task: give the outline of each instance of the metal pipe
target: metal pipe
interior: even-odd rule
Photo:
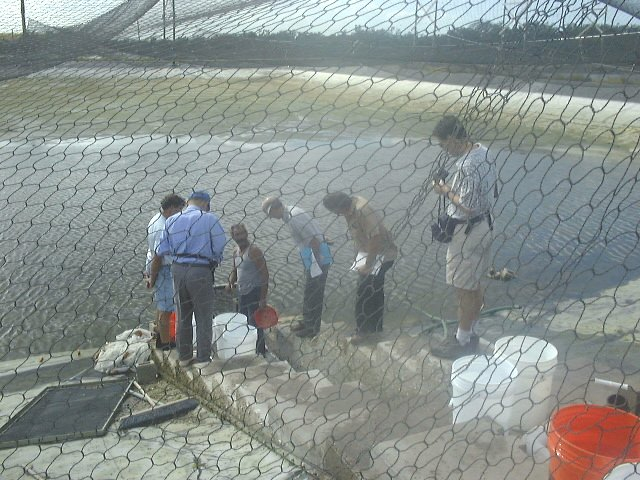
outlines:
[[[594,383],[601,385],[607,386],[618,389],[625,390],[629,390],[630,388],[628,384],[615,382],[613,381],[598,378],[594,378]]]

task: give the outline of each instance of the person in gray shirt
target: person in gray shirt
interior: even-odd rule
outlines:
[[[298,248],[305,270],[305,285],[303,305],[303,320],[291,327],[293,332],[301,338],[315,337],[320,330],[325,288],[329,268],[333,261],[330,250],[323,233],[315,219],[300,207],[286,205],[277,197],[273,196],[265,198],[261,206],[268,218],[281,219],[287,225]]]
[[[231,235],[237,246],[233,254],[233,268],[228,281],[228,291],[235,286],[238,294],[238,312],[246,316],[249,325],[256,327],[254,314],[258,308],[266,306],[269,280],[269,274],[265,258],[261,249],[249,241],[248,232],[244,224],[236,224],[231,227]],[[257,334],[256,353],[266,357],[266,347],[263,329],[257,328]]]

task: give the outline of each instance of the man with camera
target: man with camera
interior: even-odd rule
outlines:
[[[449,231],[440,240],[448,243],[446,266],[446,282],[455,288],[457,301],[458,325],[455,337],[446,338],[442,344],[431,347],[431,354],[442,358],[454,359],[475,353],[480,339],[476,332],[480,312],[484,302],[484,282],[490,261],[490,251],[492,240],[491,193],[496,187],[496,172],[486,147],[470,139],[462,123],[457,117],[448,115],[442,118],[433,131],[433,137],[448,156],[456,158],[452,181],[448,183],[446,170],[438,172],[433,180],[434,191],[448,200],[446,221],[439,220],[439,224],[445,223],[444,229]]]

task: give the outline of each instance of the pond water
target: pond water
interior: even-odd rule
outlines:
[[[326,192],[342,189],[370,198],[375,207],[385,211],[385,222],[395,234],[402,254],[388,276],[386,328],[405,328],[427,320],[422,312],[451,317],[455,316],[452,293],[444,284],[445,246],[432,242],[429,226],[437,212],[437,197],[429,191],[419,203],[421,185],[429,178],[440,151],[426,142],[408,143],[401,139],[335,138],[300,139],[292,135],[281,141],[260,141],[260,134],[249,135],[174,137],[159,135],[36,141],[6,141],[0,144],[2,174],[0,222],[4,263],[1,268],[0,353],[6,358],[32,353],[99,346],[126,328],[152,320],[151,296],[141,283],[146,247],[145,228],[164,195],[172,190],[185,196],[194,188],[213,192],[212,210],[219,214],[226,231],[233,223],[244,222],[266,255],[271,275],[270,300],[283,314],[300,313],[304,277],[296,249],[283,222],[266,219],[259,207],[263,196],[279,193],[287,204],[297,204],[314,214],[334,243],[335,264],[329,274],[324,322],[352,322],[355,275],[348,271],[354,253],[342,220],[326,211],[320,203]],[[637,278],[640,260],[637,229],[640,219],[636,171],[630,158],[602,157],[601,152],[551,148],[525,152],[495,142],[490,149],[495,153],[501,188],[495,206],[494,266],[518,273],[512,282],[491,282],[486,301],[488,307],[518,304],[546,311],[561,299],[593,297],[602,290]],[[217,271],[217,283],[224,283],[231,266],[227,260]],[[227,259],[234,245],[228,244]]]

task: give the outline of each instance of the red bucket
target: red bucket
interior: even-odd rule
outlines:
[[[176,311],[172,311],[169,318],[170,338],[170,342],[176,343]]]
[[[257,309],[254,314],[255,323],[257,328],[265,329],[270,328],[274,326],[278,323],[278,314],[276,309],[269,305],[265,306]]]
[[[549,424],[548,445],[550,453],[550,479],[555,480],[600,480],[616,466],[623,463],[640,461],[640,418],[632,414],[608,406],[592,405],[572,405],[560,409],[552,417]]]

